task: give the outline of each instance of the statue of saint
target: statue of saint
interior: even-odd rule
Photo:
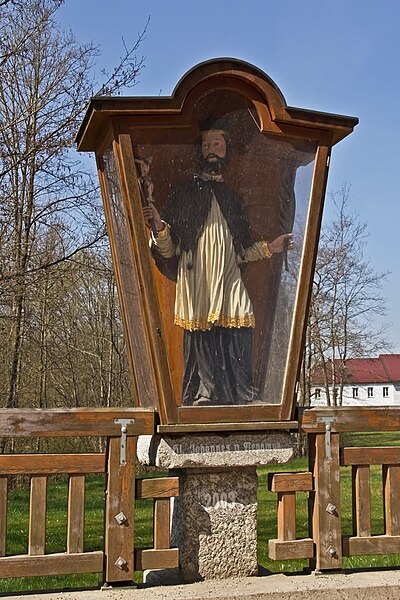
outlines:
[[[223,118],[214,121],[210,119],[203,123],[196,146],[199,169],[192,179],[174,190],[159,213],[152,202],[143,210],[147,221],[152,219],[157,232],[157,237],[152,234],[151,245],[157,264],[162,265],[163,259],[171,259],[176,265],[175,324],[184,329],[184,371],[182,391],[182,405],[187,406],[242,405],[259,402],[259,394],[253,383],[251,362],[252,346],[252,334],[255,322],[252,304],[242,278],[242,270],[247,262],[273,258],[274,254],[281,253],[287,245],[292,246],[292,233],[286,233],[269,242],[265,240],[254,242],[242,198],[224,182],[224,168],[231,155],[231,138]]]

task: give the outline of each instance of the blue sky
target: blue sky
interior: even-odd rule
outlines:
[[[185,0],[154,0],[150,2],[131,0],[67,0],[59,15],[62,26],[72,29],[80,43],[92,41],[100,46],[99,68],[112,67],[123,53],[122,36],[128,45],[132,45],[150,17],[147,33],[138,53],[145,57],[145,65],[137,85],[128,95],[170,95],[181,76],[199,62],[218,57],[234,57],[254,64],[266,72],[280,88],[289,105],[359,117],[360,123],[352,134],[334,148],[328,184],[328,192],[338,190],[344,181],[352,183],[352,206],[367,223],[370,234],[366,251],[375,270],[391,272],[383,290],[388,302],[388,320],[392,323],[391,334],[392,350],[400,353],[400,196],[396,177],[400,170],[398,140],[400,129],[400,53],[399,48],[400,4],[398,0],[290,0],[281,3],[270,0],[222,0],[218,2]],[[327,198],[328,212],[332,201]]]

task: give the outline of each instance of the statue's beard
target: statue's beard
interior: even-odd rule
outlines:
[[[209,173],[213,173],[218,174],[222,172],[225,166],[226,162],[226,158],[219,157],[214,154],[210,154],[206,158],[201,159],[201,165],[202,171]],[[211,161],[207,159],[214,156],[216,160]]]

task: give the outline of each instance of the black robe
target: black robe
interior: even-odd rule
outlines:
[[[251,351],[252,341],[252,330],[248,328],[228,328],[218,326],[206,331],[184,331],[184,361],[185,365],[183,381],[182,398],[182,405],[204,404],[217,405],[248,404],[256,401],[259,392],[252,385]],[[179,258],[179,253],[183,251],[188,253],[188,269],[194,264],[190,259],[194,254],[212,203],[214,194],[231,233],[236,254],[244,258],[245,250],[253,244],[250,226],[241,197],[222,181],[204,180],[198,176],[194,176],[193,180],[176,188],[169,197],[160,214],[161,218],[169,225],[171,236],[178,249],[178,255],[168,259],[163,258],[154,244],[152,250],[158,268],[163,274],[176,281]]]
[[[241,197],[222,181],[204,180],[195,175],[191,181],[176,188],[169,197],[160,214],[161,218],[169,225],[172,238],[179,250],[194,254],[207,217],[211,207],[213,192],[230,230],[237,255],[243,258],[245,250],[253,244],[250,226]],[[152,252],[158,268],[167,277],[176,281],[179,256],[167,260],[161,256],[156,247],[152,245]]]

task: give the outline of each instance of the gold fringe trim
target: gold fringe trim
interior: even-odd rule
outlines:
[[[207,320],[205,319],[198,318],[190,320],[181,318],[179,315],[175,315],[174,323],[179,326],[187,330],[193,331],[196,330],[202,330],[204,331],[212,329],[213,326],[219,326],[227,328],[233,328],[248,327],[255,328],[255,319],[253,314],[247,315],[240,317],[228,317],[221,315],[217,315],[210,313]]]
[[[266,258],[271,258],[272,256],[272,254],[269,248],[268,242],[266,241],[262,241],[262,247],[264,254]]]

